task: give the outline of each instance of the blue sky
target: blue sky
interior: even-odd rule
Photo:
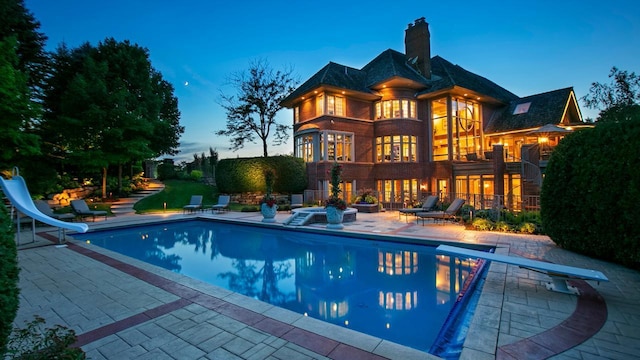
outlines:
[[[221,158],[259,156],[262,152],[260,144],[246,144],[245,148],[236,152],[229,151],[229,138],[216,136],[215,131],[225,128],[226,118],[220,104],[220,92],[234,93],[225,82],[232,73],[246,70],[252,60],[265,59],[275,68],[291,67],[302,82],[331,61],[359,69],[381,52],[390,48],[404,53],[404,31],[409,23],[423,16],[430,25],[432,56],[438,55],[466,69],[491,80],[521,97],[566,87],[573,86],[578,97],[586,95],[592,82],[609,82],[608,73],[612,66],[640,73],[640,5],[634,0],[591,1],[549,1],[433,2],[408,0],[400,2],[358,1],[328,1],[320,2],[275,1],[137,0],[100,2],[88,0],[25,0],[25,5],[41,23],[41,31],[48,36],[47,48],[52,51],[62,42],[73,48],[87,41],[94,45],[110,36],[119,41],[129,40],[149,50],[152,64],[174,86],[185,131],[181,139],[181,153],[175,160],[192,160],[194,153],[208,153],[209,147],[217,149]],[[287,145],[269,148],[270,155],[292,153],[293,141],[291,137]],[[284,109],[278,116],[281,122],[292,124],[292,112]],[[580,103],[584,117],[597,117],[597,112],[586,108]]]

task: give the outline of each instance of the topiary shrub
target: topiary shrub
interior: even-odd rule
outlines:
[[[630,267],[638,267],[640,262],[640,207],[638,203],[640,196],[640,151],[637,144],[640,137],[640,115],[635,118],[596,124],[595,128],[577,131],[563,139],[553,152],[548,164],[541,194],[541,211],[542,223],[545,231],[555,243],[564,248],[590,256],[617,262]]]
[[[12,325],[16,315],[19,303],[19,289],[17,285],[19,278],[19,270],[17,262],[17,252],[14,235],[14,231],[7,210],[5,206],[0,206],[0,310],[0,354],[5,354],[8,338],[12,330]]]
[[[265,157],[246,158],[224,159],[219,162],[216,167],[216,184],[220,192],[229,194],[251,192],[266,192],[264,173],[269,169],[275,172],[275,181],[273,185],[273,192],[278,193],[298,193],[303,191],[307,186],[306,171],[306,166],[301,159],[290,156]]]

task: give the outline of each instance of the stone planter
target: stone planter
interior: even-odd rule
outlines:
[[[344,214],[344,210],[340,210],[333,206],[326,206],[326,212],[327,224],[326,228],[331,229],[342,229],[345,227],[342,223]]]
[[[379,210],[379,206],[378,204],[360,203],[355,203],[350,206],[358,210],[358,212],[367,213],[377,213]]]
[[[261,212],[263,216],[263,218],[262,222],[269,223],[275,223],[275,217],[277,213],[277,208],[278,208],[277,204],[270,206],[262,202],[261,207]]]

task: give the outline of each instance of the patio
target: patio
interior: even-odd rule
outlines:
[[[269,359],[316,358],[348,359],[361,358],[380,359],[435,358],[428,354],[312,319],[104,250],[71,240],[66,247],[56,247],[57,229],[40,227],[36,243],[23,245],[19,251],[21,302],[16,324],[21,325],[35,314],[45,317],[49,326],[59,324],[75,329],[79,343],[91,359],[177,359],[194,358]],[[345,231],[372,233],[495,245],[499,253],[532,257],[561,264],[600,270],[610,278],[608,283],[579,284],[585,295],[577,296],[546,291],[544,284],[549,279],[545,275],[499,263],[492,263],[467,337],[461,359],[558,358],[591,358],[634,359],[639,349],[640,324],[635,321],[640,314],[640,273],[620,266],[589,258],[560,249],[546,237],[469,231],[458,225],[421,226],[398,220],[396,212],[358,214],[357,221],[345,224]],[[91,229],[152,221],[164,218],[201,216],[230,219],[243,222],[260,222],[260,213],[227,212],[222,214],[190,215],[175,214],[141,215],[124,215],[90,224]],[[281,224],[289,213],[279,213],[275,219]],[[22,239],[30,239],[30,234],[24,231]]]

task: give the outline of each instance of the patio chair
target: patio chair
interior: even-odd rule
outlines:
[[[201,195],[193,195],[190,200],[189,204],[184,206],[183,209],[183,213],[187,212],[188,211],[191,213],[196,211],[202,209],[202,204],[203,196]]]
[[[434,221],[441,220],[455,220],[457,217],[457,213],[465,202],[466,201],[462,199],[456,198],[450,205],[447,209],[443,211],[439,211],[421,212],[416,213],[416,222],[422,220],[422,225],[424,225],[425,219],[433,219]]]
[[[297,208],[301,208],[304,206],[303,201],[303,194],[292,194],[291,196],[291,200],[290,209],[292,210]]]
[[[405,208],[399,209],[399,219],[401,215],[405,215],[405,220],[408,215],[412,214],[414,215],[421,212],[427,212],[435,210],[439,199],[438,195],[432,195],[427,197],[423,203],[422,207],[410,208]]]
[[[53,210],[46,201],[42,200],[35,200],[34,203],[36,207],[40,212],[49,217],[63,221],[68,220],[72,220],[76,217],[73,213],[57,214],[53,212]]]
[[[95,223],[96,216],[105,216],[105,221],[106,221],[108,213],[107,211],[95,210],[90,210],[87,204],[84,200],[71,200],[70,202],[73,212],[76,216],[81,218],[88,217],[92,217]]]
[[[211,209],[212,212],[217,211],[215,212],[223,211],[227,211],[229,210],[230,196],[228,195],[220,195],[218,199],[218,203],[212,206]]]

